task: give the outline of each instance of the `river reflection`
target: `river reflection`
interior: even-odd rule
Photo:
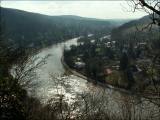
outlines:
[[[83,79],[73,75],[70,75],[64,76],[65,70],[61,62],[61,59],[63,52],[64,47],[67,48],[71,45],[77,45],[77,39],[79,38],[75,38],[70,40],[69,40],[66,42],[61,43],[51,46],[53,47],[43,49],[42,51],[35,56],[36,57],[44,58],[45,56],[49,54],[50,55],[46,60],[46,64],[43,65],[37,69],[36,68],[36,73],[38,77],[38,79],[36,79],[37,84],[38,84],[36,88],[34,90],[34,95],[36,95],[43,103],[47,101],[48,99],[52,98],[55,93],[57,93],[57,86],[59,90],[67,97],[71,98],[76,96],[76,94],[83,92],[88,90],[88,85],[87,81]],[[63,80],[63,84],[64,84],[63,88],[59,88],[60,87],[61,87],[60,83],[56,83],[57,81],[60,82],[60,80]]]

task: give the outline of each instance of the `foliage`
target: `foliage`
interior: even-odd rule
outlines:
[[[79,36],[86,33],[91,33],[108,32],[115,26],[109,22],[111,21],[100,20],[96,19],[91,19],[75,16],[50,16],[33,13],[12,9],[6,8],[1,8],[3,7],[0,8],[1,12],[0,15],[3,19],[5,23],[1,26],[4,31],[5,29],[6,39],[7,42],[12,41],[15,43],[16,47],[29,48],[27,47],[35,48],[39,48],[51,45],[51,44],[61,42],[65,40],[73,38],[77,36]]]

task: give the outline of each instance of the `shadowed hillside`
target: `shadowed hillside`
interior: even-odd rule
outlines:
[[[113,25],[109,20],[102,20],[82,17],[69,15],[59,16],[50,16],[34,13],[27,12],[19,10],[5,8],[1,8],[2,26],[3,30],[7,37],[7,40],[15,43],[18,48],[18,46],[25,47],[38,47],[50,45],[50,44],[59,42],[72,38],[76,36],[79,36],[85,33],[100,33],[105,34],[111,31],[113,27],[123,23],[122,20],[120,22],[116,21],[113,21]]]

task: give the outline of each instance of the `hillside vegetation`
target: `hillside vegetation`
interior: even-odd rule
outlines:
[[[113,21],[113,25],[111,21],[87,18],[85,18],[77,16],[66,15],[62,16],[50,16],[34,13],[27,12],[15,9],[1,8],[0,11],[2,19],[1,20],[2,24],[2,28],[7,37],[6,41],[10,42],[14,42],[16,45],[16,47],[22,46],[20,47],[38,47],[51,45],[51,44],[63,41],[86,33],[102,33],[100,34],[108,33],[116,26],[123,23],[122,20],[120,22],[116,21]]]
[[[159,77],[160,73],[160,58],[159,54],[160,48],[160,33],[157,25],[150,28],[144,26],[151,24],[150,23],[149,15],[142,18],[129,22],[113,30],[111,36],[109,35],[99,37],[95,35],[91,36],[93,37],[88,36],[82,37],[78,40],[79,44],[76,46],[71,46],[71,50],[64,50],[64,59],[67,64],[73,69],[96,81],[106,84],[110,84],[115,86],[124,88],[132,91],[135,93],[144,93],[146,94],[151,93],[158,96],[159,95],[160,81]],[[141,29],[144,28],[144,30]]]
[[[152,22],[150,17],[152,16],[145,16],[141,18],[136,20],[131,21],[122,25],[121,26],[114,29],[113,30],[111,36],[113,40],[118,41],[120,42],[118,43],[124,44],[122,45],[128,44],[129,41],[136,42],[134,43],[140,42],[144,42],[151,41],[149,42],[153,41],[152,42],[157,39],[159,39],[159,27],[157,25],[151,24]]]

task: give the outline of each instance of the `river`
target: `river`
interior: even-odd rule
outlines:
[[[36,79],[36,83],[38,87],[34,88],[34,94],[44,103],[54,96],[56,93],[57,95],[57,88],[60,95],[60,92],[63,93],[68,100],[71,100],[71,98],[75,97],[76,94],[84,92],[85,90],[87,91],[88,86],[88,82],[85,80],[76,76],[72,75],[64,75],[65,71],[65,70],[61,62],[61,58],[63,54],[63,51],[64,47],[69,49],[70,45],[77,45],[77,39],[79,38],[75,38],[65,42],[56,44],[48,48],[41,50],[42,51],[35,56],[38,57],[43,58],[47,55],[51,55],[46,59],[46,64],[43,65],[37,69],[36,68],[36,73],[38,77],[38,79]],[[62,81],[64,85],[62,86]]]
[[[89,82],[86,80],[71,74],[67,75],[65,75],[65,70],[61,62],[61,58],[63,54],[63,51],[64,47],[68,47],[72,45],[77,45],[77,39],[79,38],[73,38],[75,39],[68,40],[65,42],[59,43],[48,48],[42,49],[39,53],[34,56],[42,58],[49,54],[50,55],[46,60],[46,64],[45,64],[41,66],[35,71],[37,76],[38,76],[35,80],[36,86],[32,88],[32,90],[31,94],[37,97],[41,102],[45,104],[47,101],[54,97],[58,94],[63,94],[67,102],[72,102],[77,96],[78,95],[86,93],[92,93],[97,97],[102,98],[100,97],[103,93],[103,98],[106,103],[108,108],[107,109],[112,112],[116,114],[118,114],[123,110],[124,106],[124,105],[129,104],[129,107],[134,106],[134,110],[138,111],[137,112],[135,116],[142,115],[146,116],[154,112],[154,111],[158,109],[151,103],[147,101],[144,101],[143,98],[142,98],[125,93],[109,88],[105,88],[94,84]],[[131,106],[130,102],[132,102]],[[30,91],[30,89],[27,90]]]

